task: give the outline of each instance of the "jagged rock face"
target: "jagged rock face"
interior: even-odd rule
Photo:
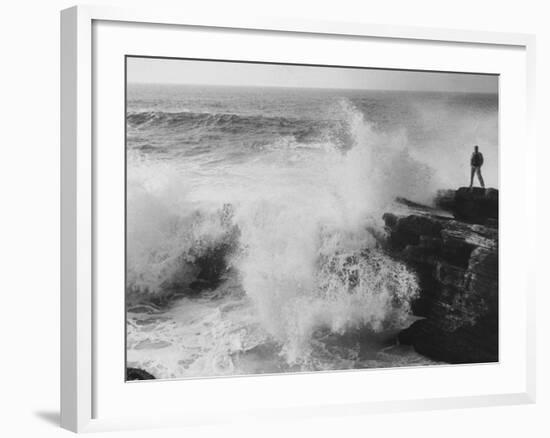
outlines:
[[[410,265],[417,273],[421,291],[419,299],[412,306],[415,315],[426,317],[400,333],[401,343],[412,344],[418,352],[434,359],[454,363],[490,362],[498,360],[498,230],[493,227],[470,223],[460,220],[439,216],[427,208],[425,214],[415,214],[401,217],[391,214],[385,214],[384,219],[388,233],[388,242],[394,256]],[[495,211],[498,215],[498,191],[496,196],[497,204]]]

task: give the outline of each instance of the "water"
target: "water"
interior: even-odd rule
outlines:
[[[378,241],[382,231],[381,213],[395,209],[395,195],[430,203],[436,189],[461,186],[469,182],[469,156],[475,143],[485,155],[484,177],[488,185],[498,186],[497,127],[498,103],[496,95],[336,90],[129,85],[127,113],[127,356],[129,365],[146,369],[158,378],[174,378],[418,365],[434,363],[403,346],[395,345],[395,333],[411,324],[410,302],[419,293],[414,273],[385,254]]]

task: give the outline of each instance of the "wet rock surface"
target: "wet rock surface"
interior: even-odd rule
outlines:
[[[414,314],[425,318],[416,322],[399,334],[400,343],[414,346],[416,351],[435,360],[456,363],[491,362],[498,361],[498,230],[496,226],[498,218],[498,191],[490,188],[488,193],[482,194],[476,189],[461,188],[455,191],[445,191],[445,197],[441,196],[436,201],[438,208],[452,213],[451,218],[429,207],[423,209],[416,203],[413,215],[398,215],[387,213],[383,216],[388,234],[387,242],[391,255],[406,263],[417,273],[421,294],[412,307]]]

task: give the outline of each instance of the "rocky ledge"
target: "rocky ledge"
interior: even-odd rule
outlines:
[[[438,191],[435,201],[436,207],[452,212],[456,219],[472,223],[476,223],[496,227],[498,223],[498,215],[499,195],[498,190],[490,188],[487,189],[462,187],[457,190],[442,190]]]
[[[453,363],[498,362],[498,191],[494,189],[475,189],[461,188],[455,191],[448,190],[440,192],[436,201],[437,209],[400,200],[412,209],[413,214],[406,215],[384,214],[384,219],[388,233],[388,249],[393,256],[409,265],[417,274],[421,292],[417,300],[411,304],[413,313],[421,318],[399,334],[399,343],[412,345],[417,352],[433,359]]]

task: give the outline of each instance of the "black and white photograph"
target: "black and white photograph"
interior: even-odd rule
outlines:
[[[126,380],[174,379],[486,363],[499,361],[498,219],[499,215],[499,75],[316,65],[282,64],[127,56],[126,61],[126,270]]]
[[[30,0],[4,3],[2,27],[2,224],[2,368],[0,437],[62,438],[71,433],[113,438],[371,438],[522,438],[550,438],[550,381],[545,372],[550,366],[548,266],[550,242],[550,128],[550,28],[546,2],[391,0],[387,2],[291,0],[263,1],[103,0],[84,2]]]

